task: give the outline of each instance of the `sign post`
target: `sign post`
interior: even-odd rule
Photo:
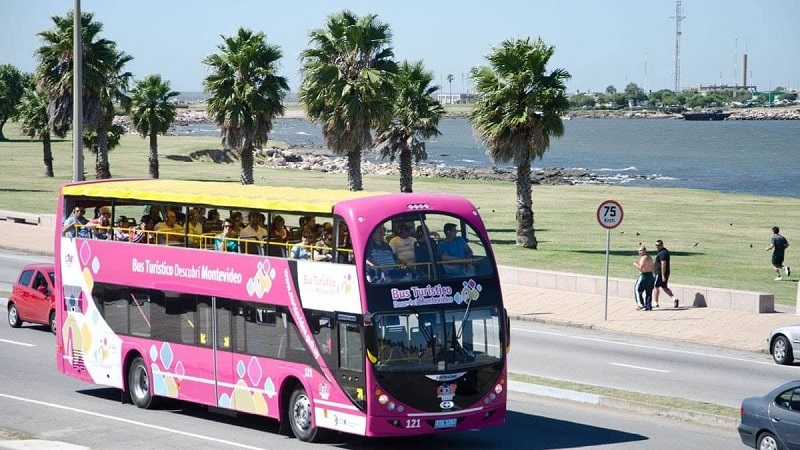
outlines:
[[[607,321],[608,309],[608,290],[609,268],[610,242],[610,230],[620,225],[623,218],[623,210],[619,202],[612,200],[606,200],[599,205],[596,214],[600,226],[606,229],[606,237],[605,280],[605,311],[604,320]]]

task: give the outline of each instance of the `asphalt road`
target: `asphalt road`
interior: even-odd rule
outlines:
[[[530,374],[546,378],[564,380],[625,390],[695,400],[738,408],[745,397],[762,394],[783,382],[800,377],[800,366],[778,366],[767,353],[755,353],[667,340],[659,340],[631,335],[515,321],[512,325],[512,342],[509,366],[510,372]]]
[[[13,283],[16,279],[21,269],[25,264],[33,262],[52,262],[53,258],[49,256],[20,254],[6,251],[0,251],[0,291],[11,292]]]
[[[277,424],[272,420],[250,416],[233,417],[210,413],[203,407],[172,401],[160,409],[149,411],[121,404],[117,390],[84,384],[56,372],[54,361],[54,337],[45,327],[25,325],[18,330],[0,324],[0,379],[4,380],[0,389],[0,427],[29,434],[34,437],[111,450],[137,448],[181,450],[243,448],[247,449],[278,448],[283,450],[308,449],[309,445],[277,434]],[[313,448],[381,449],[433,448],[445,450],[494,449],[569,449],[573,448],[669,450],[680,449],[720,449],[743,448],[735,430],[697,425],[686,422],[546,398],[515,393],[511,395],[507,424],[503,426],[479,431],[404,439],[371,439],[355,436],[339,435]]]

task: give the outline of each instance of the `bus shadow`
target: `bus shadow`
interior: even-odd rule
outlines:
[[[505,425],[477,431],[405,438],[369,438],[348,436],[341,441],[331,440],[330,443],[339,447],[357,450],[364,450],[377,448],[386,449],[433,448],[438,450],[501,449],[527,449],[536,450],[582,448],[629,442],[635,442],[647,440],[646,436],[605,428],[512,411],[508,411]],[[533,438],[531,430],[536,430]]]
[[[371,438],[334,432],[324,440],[327,445],[345,449],[362,450],[382,449],[435,448],[439,450],[451,450],[524,449],[539,450],[581,448],[649,440],[647,436],[601,427],[508,410],[505,425],[469,432],[448,433],[430,436]],[[226,414],[211,411],[204,406],[173,399],[164,399],[157,410],[208,421],[279,435],[279,424],[276,420],[249,414]],[[113,388],[102,388],[76,391],[87,396],[119,402],[121,397],[120,390]],[[531,437],[532,430],[536,430],[535,438]]]

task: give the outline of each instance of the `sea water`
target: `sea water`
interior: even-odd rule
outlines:
[[[623,185],[692,188],[761,195],[800,197],[800,188],[796,185],[800,177],[800,121],[729,121],[691,122],[678,119],[578,119],[564,121],[564,137],[551,139],[551,144],[543,158],[533,161],[533,168],[582,168],[594,173],[606,182]],[[468,120],[463,118],[445,118],[438,125],[442,135],[427,142],[428,164],[453,167],[511,167],[510,163],[494,162],[487,156],[485,145],[476,138]],[[275,119],[269,138],[307,147],[323,147],[323,141],[319,125],[300,119]],[[174,130],[177,135],[218,135],[218,129],[213,125],[194,124]]]

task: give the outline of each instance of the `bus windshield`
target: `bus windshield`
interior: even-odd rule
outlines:
[[[375,347],[371,351],[373,364],[379,372],[406,372],[460,370],[499,362],[502,358],[500,311],[496,306],[491,308],[457,309],[433,312],[376,314],[374,318]]]
[[[365,277],[370,284],[382,284],[402,282],[416,282],[430,280],[446,280],[493,275],[493,265],[487,254],[487,244],[470,224],[450,215],[431,213],[419,213],[394,216],[378,224],[372,231],[365,249]]]

